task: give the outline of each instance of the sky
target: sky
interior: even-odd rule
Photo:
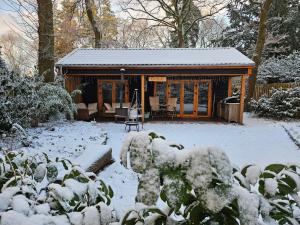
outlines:
[[[9,12],[9,7],[5,4],[3,0],[0,0],[0,35],[4,34],[10,30],[10,26],[13,26],[10,24],[16,25],[16,23],[14,21],[14,13],[10,11]]]

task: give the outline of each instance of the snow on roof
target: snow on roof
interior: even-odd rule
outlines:
[[[56,64],[56,66],[79,66],[83,67],[96,66],[103,67],[126,66],[146,67],[149,66],[153,67],[166,66],[255,66],[254,62],[234,48],[166,48],[164,49],[76,49],[61,59]]]

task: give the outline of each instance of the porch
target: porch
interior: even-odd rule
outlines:
[[[232,78],[240,79],[240,98],[235,107],[238,107],[238,118],[234,121],[242,123],[243,102],[244,102],[246,76],[234,76],[216,75],[212,76],[180,75],[182,76],[162,75],[157,76],[149,75],[125,75],[122,81],[121,76],[73,76],[67,75],[65,80],[66,87],[69,92],[78,89],[82,91],[82,94],[76,97],[76,103],[83,103],[88,104],[96,102],[98,108],[96,118],[99,121],[109,121],[118,119],[116,110],[120,107],[120,102],[123,101],[122,108],[129,108],[133,106],[134,90],[138,89],[138,97],[140,105],[140,112],[142,120],[210,120],[221,120],[218,110],[220,102],[224,99],[232,96]],[[169,105],[170,99],[176,100],[174,105]],[[151,99],[157,99],[155,105],[151,104]],[[170,107],[174,107],[173,111]]]
[[[76,103],[83,103],[89,109],[97,110],[97,118],[113,118],[119,108],[129,108],[133,106],[133,94],[136,89],[138,93],[139,104],[134,106],[140,111],[140,116],[143,121],[150,116],[164,119],[169,116],[175,119],[192,119],[196,120],[213,119],[220,117],[228,118],[229,113],[223,112],[224,105],[221,101],[232,95],[232,78],[240,78],[240,94],[239,101],[232,108],[236,115],[233,121],[243,123],[245,87],[246,78],[251,75],[255,63],[234,48],[213,48],[211,49],[76,49],[59,61],[56,65],[60,74],[64,76],[66,89],[70,92],[76,89],[82,90],[82,94],[76,98]]]

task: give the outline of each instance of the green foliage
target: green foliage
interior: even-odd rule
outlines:
[[[122,219],[122,224],[128,225],[152,222],[152,224],[185,224],[189,225],[204,224],[234,225],[245,224],[258,224],[260,216],[265,221],[274,221],[280,224],[296,224],[289,221],[300,222],[300,218],[294,218],[295,213],[300,210],[299,199],[300,182],[299,169],[296,165],[270,164],[263,171],[255,165],[248,165],[240,169],[233,169],[226,155],[215,148],[201,149],[193,151],[177,147],[181,145],[171,145],[154,133],[149,134],[142,132],[134,134],[130,134],[122,149],[127,149],[125,155],[130,154],[131,163],[137,164],[145,162],[142,160],[152,161],[142,170],[132,169],[140,174],[139,186],[136,200],[138,204],[136,209],[128,212]],[[159,197],[164,203],[163,211],[154,207]],[[179,216],[180,221],[173,221],[174,216]],[[134,149],[134,157],[131,156]]]
[[[288,221],[295,219],[299,224],[300,218],[294,218],[295,213],[300,210],[300,206],[298,201],[299,197],[298,193],[300,189],[300,180],[299,167],[296,165],[270,164],[260,173],[259,178],[256,183],[252,184],[252,186],[243,186],[248,189],[252,192],[257,192],[256,188],[253,187],[258,186],[258,194],[262,196],[269,206],[271,206],[267,216],[262,213],[263,217],[269,216],[280,224],[295,224]],[[247,178],[246,174],[248,169],[251,166],[246,166],[241,170],[246,172],[240,176],[234,176],[239,177],[238,180],[244,179],[241,184],[245,184],[247,182]]]
[[[266,43],[264,49],[264,58],[277,57],[281,55],[287,55],[296,50],[300,50],[300,35],[299,31],[300,27],[300,18],[299,16],[300,4],[298,0],[274,0],[269,13],[267,23],[267,28],[268,34],[266,38]],[[227,7],[227,14],[229,18],[229,25],[223,32],[222,37],[214,41],[216,46],[217,45],[224,47],[235,47],[246,55],[251,58],[254,52],[258,34],[259,18],[261,7],[263,1],[252,1],[246,0],[242,1],[238,0],[232,0]]]
[[[16,194],[23,194],[30,203],[30,208],[34,211],[35,206],[46,204],[50,207],[50,213],[53,215],[58,215],[73,212],[82,212],[85,208],[102,204],[109,205],[113,196],[113,192],[110,186],[108,186],[94,174],[85,172],[80,168],[73,165],[70,161],[58,158],[54,161],[51,161],[46,154],[32,156],[28,156],[22,152],[18,153],[13,151],[9,152],[3,150],[5,156],[0,158],[0,185],[1,193],[7,192],[9,193],[11,187],[19,188],[19,191],[11,195],[11,199]],[[11,210],[8,207],[6,211]],[[59,177],[63,174],[63,178]]]

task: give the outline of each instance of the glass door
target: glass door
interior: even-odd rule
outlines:
[[[184,87],[183,104],[183,113],[185,116],[188,115],[193,115],[195,111],[194,108],[194,92],[195,84],[196,83],[187,81],[188,82],[184,82],[183,89]]]
[[[197,98],[198,104],[197,110],[198,116],[206,116],[210,117],[211,111],[211,81],[200,81],[198,84],[198,94]]]

